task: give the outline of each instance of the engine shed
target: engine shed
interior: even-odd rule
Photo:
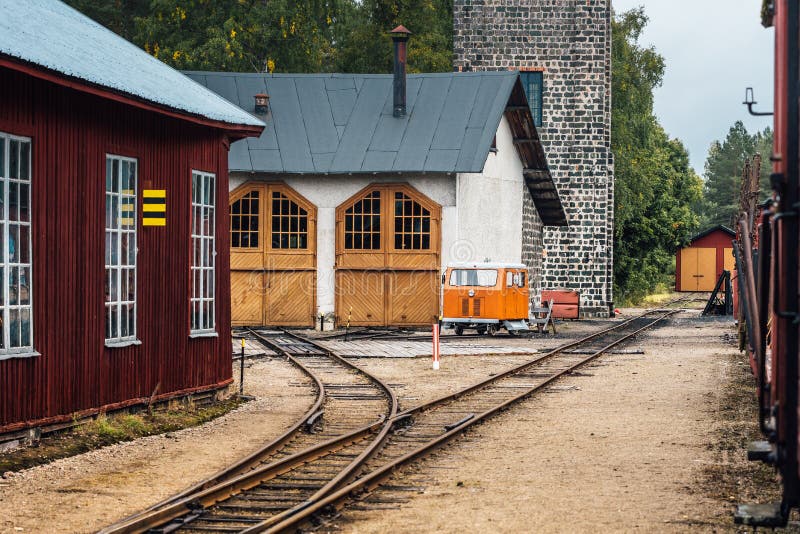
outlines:
[[[676,292],[701,292],[712,291],[723,270],[728,270],[733,274],[735,264],[731,242],[735,235],[734,231],[722,225],[719,225],[708,229],[692,237],[688,245],[678,250],[676,256]]]
[[[66,424],[76,417],[223,387],[231,382],[230,319],[228,255],[228,144],[261,132],[264,124],[61,2],[32,0],[0,4],[0,329],[0,434],[7,436],[27,428]]]

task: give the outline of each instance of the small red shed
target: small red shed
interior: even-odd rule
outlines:
[[[78,416],[225,386],[231,382],[228,215],[228,147],[233,140],[260,134],[264,124],[62,3],[51,0],[0,3],[0,246],[0,434],[68,421]]]
[[[734,263],[732,241],[735,237],[735,232],[725,226],[719,225],[693,236],[688,245],[678,250],[676,257],[676,291],[683,292],[708,292],[712,291],[723,270],[729,270],[733,275]]]

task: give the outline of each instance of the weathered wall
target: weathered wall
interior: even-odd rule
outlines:
[[[544,286],[548,288],[564,287],[580,291],[583,316],[606,316],[612,304],[613,234],[613,162],[610,150],[611,90],[610,82],[611,8],[609,0],[454,0],[454,29],[455,67],[470,70],[494,70],[501,69],[540,70],[544,72],[543,125],[538,129],[568,217],[569,227],[564,229],[546,228],[544,234]]]

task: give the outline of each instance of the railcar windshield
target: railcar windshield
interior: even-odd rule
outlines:
[[[450,286],[464,286],[493,287],[497,284],[498,271],[494,269],[456,269],[451,271],[450,282]]]

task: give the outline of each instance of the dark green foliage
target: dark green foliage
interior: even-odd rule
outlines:
[[[764,160],[762,164],[760,178],[761,200],[765,200],[769,192],[769,176],[770,170],[769,157],[772,152],[773,133],[769,127],[753,135],[749,134],[741,121],[737,121],[730,129],[724,141],[712,143],[705,164],[705,202],[703,208],[703,226],[722,224],[732,227],[739,211],[742,170],[747,159],[752,160],[752,156],[759,152]]]
[[[150,0],[65,0],[66,3],[129,41],[133,41],[135,37],[135,18],[146,16],[150,11]]]
[[[452,0],[415,0],[395,1],[373,0],[107,0],[66,0],[73,6],[169,65],[178,69],[251,72],[392,72],[392,46],[388,32],[401,23],[414,33],[409,46],[408,67],[410,72],[450,71],[452,67]]]
[[[688,152],[679,140],[669,138],[653,114],[653,90],[661,84],[664,68],[663,58],[653,49],[639,46],[637,40],[647,22],[643,10],[639,8],[617,15],[613,23],[612,62],[613,74],[612,147],[615,157],[615,258],[614,280],[616,300],[624,303],[636,302],[662,285],[669,285],[674,268],[674,253],[687,236],[699,228],[699,219],[692,209],[702,198],[702,182],[689,165]]]

